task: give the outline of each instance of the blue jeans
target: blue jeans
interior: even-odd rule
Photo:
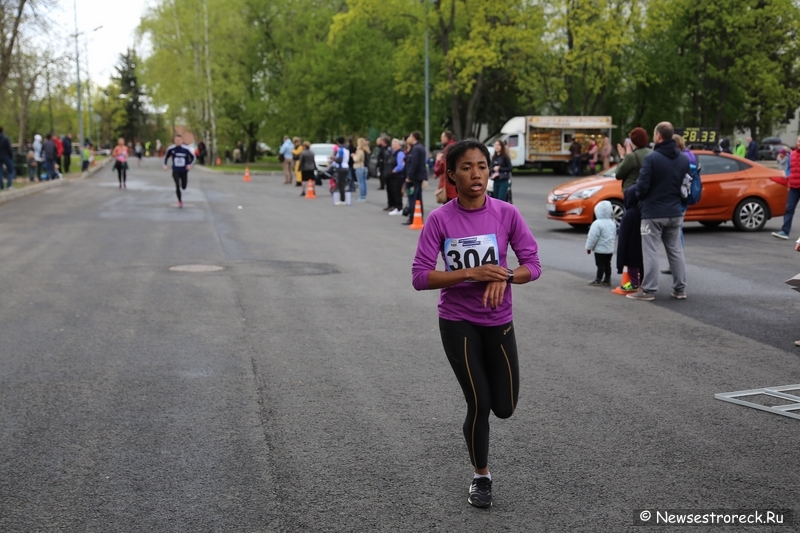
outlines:
[[[367,199],[367,182],[368,170],[366,167],[362,167],[355,170],[357,179],[359,187],[360,197],[362,199]]]
[[[783,226],[782,230],[786,235],[790,234],[792,225],[793,217],[797,205],[800,200],[800,189],[796,188],[790,188],[788,194]]]
[[[29,181],[33,182],[34,181],[35,181],[37,166],[36,162],[29,162],[28,167],[28,171]]]
[[[510,184],[510,180],[494,180],[493,193],[493,197],[499,200],[507,201],[507,198]]]
[[[44,163],[44,167],[48,180],[52,180],[56,178],[55,171],[55,160],[50,161],[45,159]]]
[[[4,157],[0,162],[0,172],[3,170],[2,167],[5,166],[5,174],[7,178],[7,188],[11,190],[16,173],[13,158]],[[3,188],[3,176],[4,175],[0,174],[0,190],[4,189]]]
[[[578,176],[582,175],[582,159],[579,155],[578,157],[574,157],[573,156],[571,165],[572,167],[573,175]]]

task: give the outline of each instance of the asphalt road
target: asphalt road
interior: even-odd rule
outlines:
[[[534,283],[513,289],[522,383],[518,411],[510,420],[492,419],[491,466],[496,507],[486,512],[469,507],[466,500],[471,471],[461,431],[466,405],[440,345],[435,292],[415,293],[410,282],[410,265],[418,235],[381,211],[384,198],[372,179],[368,203],[335,208],[323,192],[316,201],[304,200],[279,177],[256,176],[253,181],[192,170],[183,210],[177,209],[171,177],[152,160],[131,171],[128,190],[120,191],[111,172],[0,206],[0,530],[5,532],[96,531],[353,531],[634,531],[634,509],[793,509],[800,513],[797,442],[800,421],[715,400],[714,393],[799,383],[800,296],[782,283],[800,270],[800,259],[791,242],[771,238],[778,220],[756,235],[687,224],[688,300],[670,300],[666,275],[655,303],[635,302],[586,285],[594,273],[594,259],[583,252],[585,234],[545,218],[545,196],[562,178],[515,178],[514,198],[539,243],[544,275]],[[173,272],[177,265],[216,265],[225,270],[201,273]],[[800,515],[795,526],[751,530],[799,531]],[[735,526],[690,531],[747,531]]]

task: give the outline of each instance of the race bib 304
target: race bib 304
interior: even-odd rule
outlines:
[[[473,268],[488,264],[499,265],[499,256],[497,239],[496,234],[491,234],[460,238],[449,238],[445,240],[443,253],[447,271],[454,271],[466,268]]]

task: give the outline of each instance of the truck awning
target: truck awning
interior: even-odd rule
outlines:
[[[585,117],[575,116],[571,117],[559,116],[534,116],[528,118],[528,126],[534,128],[567,129],[604,129],[615,128],[616,126],[612,124],[611,117],[603,117],[599,116],[593,117]]]

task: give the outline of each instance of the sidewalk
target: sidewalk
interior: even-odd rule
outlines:
[[[30,195],[52,188],[62,186],[70,182],[79,181],[88,178],[101,170],[113,159],[105,158],[100,163],[77,176],[50,181],[39,182],[32,185],[28,185],[20,189],[6,190],[0,192],[0,204],[19,198]]]

